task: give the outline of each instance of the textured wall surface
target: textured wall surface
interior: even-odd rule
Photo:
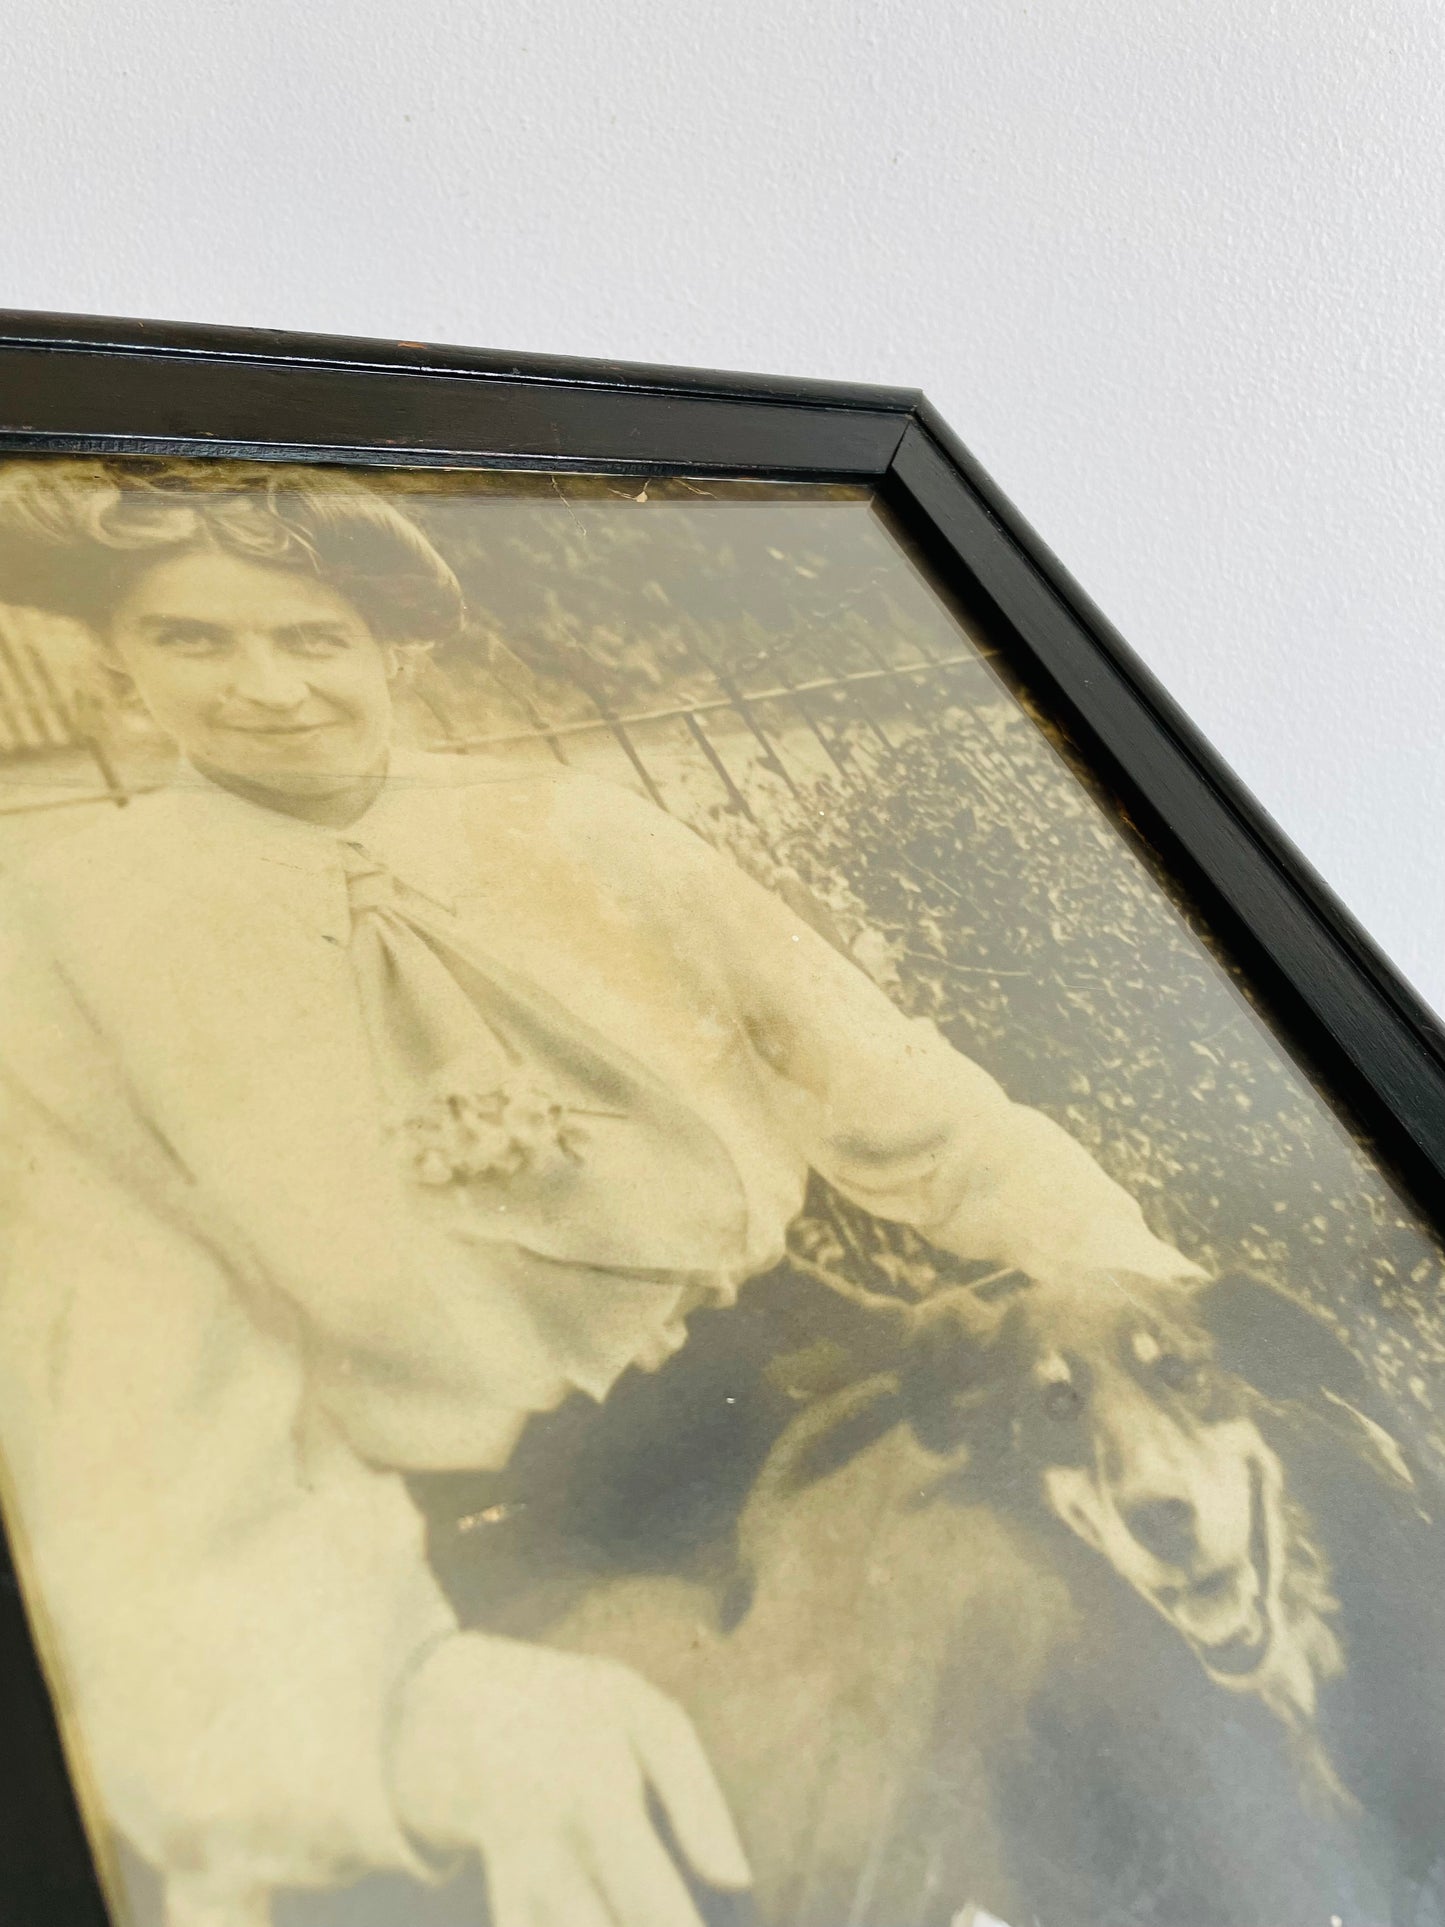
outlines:
[[[1437,1005],[1445,1005],[1445,651],[1445,242],[1445,13],[1436,0],[873,0],[509,0],[316,1],[11,0],[6,16],[6,161],[0,173],[0,298],[5,304],[352,332],[920,384],[1386,949]]]

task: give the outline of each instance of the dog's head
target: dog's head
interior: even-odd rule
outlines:
[[[945,1295],[919,1310],[900,1381],[904,1406],[919,1437],[960,1469],[954,1476],[1011,1507],[1032,1503],[1096,1553],[1186,1641],[1213,1680],[1229,1690],[1256,1694],[1299,1733],[1313,1720],[1319,1682],[1341,1668],[1328,1575],[1309,1522],[1290,1494],[1270,1423],[1292,1402],[1309,1399],[1324,1409],[1381,1476],[1399,1485],[1412,1477],[1392,1439],[1367,1413],[1362,1373],[1349,1351],[1317,1316],[1256,1278],[1237,1275],[1203,1287],[1099,1274],[1060,1284],[1013,1279],[989,1303],[962,1292]]]

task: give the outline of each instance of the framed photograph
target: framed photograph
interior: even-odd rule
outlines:
[[[1420,1005],[916,393],[179,326],[0,316],[0,1091],[5,1127],[1,1301],[0,1923],[73,1927],[1437,1927],[1445,1927],[1445,1307],[1442,1295],[1445,1038]]]

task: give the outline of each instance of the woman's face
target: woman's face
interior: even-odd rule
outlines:
[[[139,576],[117,606],[107,634],[114,661],[129,677],[154,720],[196,764],[281,797],[325,797],[346,790],[383,767],[393,722],[387,653],[353,605],[320,579],[200,549],[161,562]]]

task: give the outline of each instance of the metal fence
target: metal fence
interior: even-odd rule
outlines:
[[[88,701],[77,669],[85,645],[69,627],[37,612],[0,605],[0,761],[13,768],[78,755],[99,780],[99,792],[91,785],[77,791],[73,783],[47,785],[40,794],[0,801],[0,814],[105,798],[123,803],[128,793],[107,749],[93,702]]]
[[[530,757],[586,769],[626,783],[669,812],[692,821],[725,809],[764,835],[786,806],[823,782],[847,785],[870,782],[879,759],[919,731],[944,732],[949,710],[1000,694],[984,650],[927,648],[915,639],[869,634],[860,627],[843,637],[789,637],[725,658],[721,650],[704,653],[695,636],[678,644],[662,687],[646,691],[578,648],[571,652],[566,677],[540,677],[507,648],[487,664],[485,697],[430,676],[415,691],[424,735],[434,747],[454,752]]]
[[[569,653],[565,674],[540,674],[512,648],[498,644],[488,661],[428,668],[407,695],[413,728],[433,749],[557,762],[623,781],[669,812],[699,824],[724,811],[747,823],[765,844],[781,809],[822,783],[869,782],[880,754],[893,750],[912,732],[941,730],[950,706],[978,702],[994,685],[984,652],[973,646],[949,650],[865,631],[860,624],[842,637],[775,637],[728,660],[689,637],[666,668],[630,678],[588,653],[584,638]],[[0,763],[12,779],[0,816],[105,800],[119,804],[153,784],[157,747],[142,717],[100,713],[66,627],[30,611],[0,608]],[[67,766],[64,778],[44,779],[57,763]]]

